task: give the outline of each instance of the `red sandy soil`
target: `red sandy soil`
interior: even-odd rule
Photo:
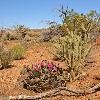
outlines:
[[[52,50],[52,45],[49,43],[42,43],[40,44],[36,44],[26,52],[25,59],[19,60],[17,60],[13,61],[12,65],[14,65],[13,67],[6,69],[0,70],[0,97],[10,96],[21,95],[25,95],[32,96],[38,94],[33,91],[27,90],[19,87],[17,80],[19,75],[20,75],[20,72],[24,65],[35,63],[40,60],[47,60],[52,61],[53,56],[51,52]],[[83,89],[89,87],[91,87],[98,83],[100,83],[100,79],[98,81],[98,77],[100,78],[100,46],[94,46],[91,52],[90,57],[89,59],[93,61],[93,63],[89,63],[85,66],[84,71],[86,71],[82,74],[84,74],[81,80],[78,80],[74,82],[68,84],[68,86],[75,88],[79,88]],[[55,97],[48,98],[42,99],[45,100],[100,100],[100,91],[97,92],[89,95],[76,97],[74,96],[70,96],[62,95],[64,96],[59,95]],[[58,63],[60,63],[61,67],[64,67],[64,63],[56,61],[53,62]],[[0,100],[4,100],[2,99],[4,98],[0,99]]]

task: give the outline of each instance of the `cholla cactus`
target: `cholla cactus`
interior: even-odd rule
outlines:
[[[65,10],[63,9],[59,12],[61,12],[63,19],[63,23],[60,28],[66,35],[67,36],[61,37],[60,37],[59,41],[56,45],[57,50],[56,54],[53,54],[60,59],[64,60],[68,67],[68,73],[70,74],[68,74],[70,81],[75,79],[75,77],[79,76],[81,72],[81,69],[83,65],[85,59],[90,50],[91,46],[91,40],[89,32],[90,33],[94,31],[94,22],[90,20],[87,16],[87,15],[80,14],[75,12],[72,10],[67,10],[69,9]]]
[[[78,76],[80,73],[81,68],[84,61],[91,47],[90,39],[88,35],[86,34],[85,33],[83,38],[82,35],[77,35],[76,33],[70,32],[71,33],[66,36],[60,39],[60,43],[56,45],[57,50],[59,50],[62,54],[61,58],[62,57],[64,59],[68,67],[68,71],[70,75],[70,80],[74,80],[76,76]],[[58,55],[56,56],[60,56],[61,55]]]

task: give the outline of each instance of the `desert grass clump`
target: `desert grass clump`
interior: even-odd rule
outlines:
[[[25,50],[23,46],[19,44],[15,45],[14,45],[11,50],[14,58],[15,60],[19,60],[23,58],[24,58]]]
[[[12,61],[13,61],[13,58],[11,50],[7,48],[6,48],[2,46],[4,45],[0,46],[0,56],[1,68],[0,66],[1,70],[2,68],[6,68],[10,66]]]

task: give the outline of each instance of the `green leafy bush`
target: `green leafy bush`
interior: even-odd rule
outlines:
[[[21,45],[17,44],[18,45],[13,46],[11,50],[13,54],[13,56],[15,60],[19,60],[23,58],[24,58],[25,50]]]

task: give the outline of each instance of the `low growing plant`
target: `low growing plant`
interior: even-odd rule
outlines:
[[[24,67],[21,72],[20,75],[19,79],[18,80],[23,87],[27,89],[34,90],[38,92],[40,92],[50,89],[62,86],[65,86],[66,84],[66,82],[63,75],[63,69],[56,66],[53,62],[49,62],[45,60],[42,61],[36,64],[30,66],[28,65],[29,66],[24,66]]]

